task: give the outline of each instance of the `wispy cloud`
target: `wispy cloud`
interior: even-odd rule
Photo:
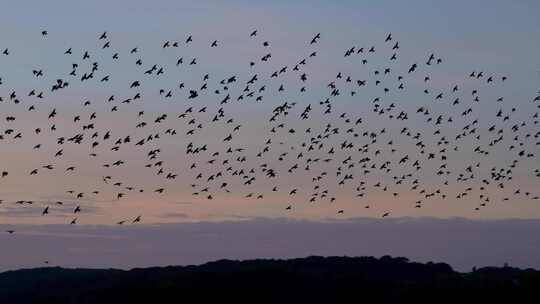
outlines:
[[[191,217],[188,214],[184,213],[175,212],[171,212],[169,213],[165,213],[160,215],[160,217],[164,218],[175,219],[187,219]]]

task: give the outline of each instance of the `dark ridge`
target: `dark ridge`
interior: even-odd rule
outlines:
[[[188,300],[205,301],[213,300],[258,303],[355,303],[369,301],[380,303],[396,303],[406,301],[441,303],[461,301],[502,302],[512,303],[524,302],[535,295],[540,283],[540,271],[529,269],[523,270],[510,267],[491,267],[478,269],[468,273],[458,273],[445,263],[425,263],[410,262],[407,258],[380,257],[313,257],[285,260],[265,260],[261,259],[244,261],[221,260],[197,266],[176,266],[132,269],[128,271],[112,269],[65,269],[57,267],[28,269],[0,273],[0,303],[180,303]]]

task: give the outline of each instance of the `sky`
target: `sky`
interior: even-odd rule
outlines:
[[[318,222],[301,220],[257,218],[239,221],[184,223],[120,227],[80,225],[68,229],[63,225],[27,226],[18,236],[0,234],[0,241],[11,246],[2,247],[2,259],[0,271],[47,266],[57,266],[75,268],[113,268],[128,269],[139,267],[198,264],[221,259],[252,259],[259,258],[280,259],[304,257],[313,255],[326,256],[403,256],[418,262],[442,262],[450,264],[456,271],[469,272],[473,267],[496,266],[501,267],[506,263],[514,267],[540,269],[540,241],[537,235],[540,224],[539,220],[474,220],[459,218],[446,219],[424,218],[391,218],[386,221],[369,218],[360,218],[336,221]]]
[[[391,67],[392,73],[405,75],[411,64],[424,62],[432,52],[443,61],[408,78],[406,91],[387,95],[385,103],[394,102],[409,112],[428,104],[431,112],[456,119],[456,127],[442,130],[448,138],[456,134],[471,118],[463,118],[448,104],[432,104],[432,98],[421,92],[425,88],[424,75],[430,75],[429,91],[448,93],[452,85],[459,85],[465,100],[473,89],[481,91],[482,103],[471,106],[481,123],[478,133],[489,138],[488,127],[498,122],[493,117],[499,109],[517,108],[510,125],[528,120],[537,109],[531,101],[540,89],[540,38],[539,3],[535,1],[225,1],[20,1],[12,2],[0,12],[0,50],[8,48],[11,55],[0,57],[2,116],[14,115],[17,121],[0,123],[2,131],[11,128],[24,133],[21,139],[6,138],[0,143],[1,169],[10,175],[0,181],[0,229],[16,229],[16,235],[1,235],[3,245],[12,241],[9,252],[0,252],[0,270],[36,266],[43,259],[52,259],[65,266],[110,267],[152,266],[153,262],[147,248],[163,247],[159,265],[193,263],[219,258],[284,257],[317,254],[383,255],[387,253],[411,256],[423,261],[431,259],[448,260],[462,270],[475,264],[500,263],[507,258],[525,267],[538,267],[538,237],[531,233],[520,233],[516,240],[504,237],[492,239],[486,231],[504,228],[526,231],[540,220],[539,200],[530,200],[537,192],[538,178],[530,173],[539,166],[536,158],[522,160],[506,190],[498,190],[495,183],[489,186],[492,204],[476,213],[479,183],[447,185],[448,199],[427,199],[421,209],[413,208],[419,194],[410,191],[410,184],[397,186],[387,193],[370,188],[362,198],[355,197],[354,184],[341,187],[334,182],[323,185],[337,201],[308,203],[314,173],[282,174],[272,183],[262,178],[250,188],[231,181],[231,193],[214,193],[213,201],[193,195],[194,171],[188,168],[198,157],[184,154],[187,143],[208,144],[210,150],[224,150],[228,145],[221,140],[230,133],[223,121],[200,131],[193,137],[183,136],[190,126],[178,124],[175,118],[190,105],[197,109],[208,104],[210,112],[217,110],[213,87],[192,103],[179,92],[169,101],[158,94],[159,89],[169,90],[184,81],[187,88],[198,86],[208,72],[211,84],[236,74],[242,83],[255,74],[268,75],[284,66],[292,67],[315,50],[317,54],[304,69],[309,79],[306,93],[298,94],[302,84],[294,73],[279,77],[287,90],[277,94],[278,83],[268,84],[263,103],[230,103],[226,113],[242,126],[232,146],[246,148],[251,153],[262,149],[268,137],[270,111],[284,102],[297,102],[295,116],[309,103],[314,105],[328,97],[327,85],[338,73],[371,80],[373,70]],[[176,128],[179,136],[162,136],[158,144],[166,170],[179,174],[175,181],[156,176],[154,168],[145,168],[147,151],[123,147],[117,152],[109,152],[110,144],[97,147],[99,157],[88,158],[88,145],[56,145],[57,138],[76,135],[72,117],[80,115],[85,124],[91,112],[96,112],[100,135],[109,129],[114,140],[130,135],[133,142],[150,133]],[[339,113],[363,117],[362,133],[389,129],[376,146],[381,149],[391,139],[398,148],[396,154],[383,153],[383,157],[397,161],[404,155],[417,153],[414,143],[396,138],[403,122],[383,120],[370,112],[372,100],[381,93],[372,86],[353,97],[343,96],[333,104],[332,123],[340,125]],[[459,143],[462,148],[447,162],[452,171],[463,172],[467,166],[482,161],[478,176],[488,175],[491,167],[508,167],[516,156],[502,148],[493,149],[489,157],[480,157],[471,151],[476,143],[469,138]],[[99,78],[110,75],[111,82],[70,80],[70,87],[53,95],[47,92],[56,79],[65,77],[75,62],[79,62],[81,75],[94,60],[100,63]],[[264,158],[278,171],[285,172],[295,161],[276,162],[284,151],[293,155],[304,134],[282,134],[274,141],[281,144]],[[249,243],[234,245],[235,252],[223,251],[193,236],[196,229],[228,239],[245,229]],[[315,111],[309,121],[287,120],[287,128],[321,130],[328,121],[324,115]],[[336,233],[348,230],[329,251],[323,238],[315,237],[302,249],[290,245],[325,230]],[[366,68],[357,60],[343,58],[343,53],[352,46],[377,49]],[[414,245],[434,236],[413,234],[417,226],[440,232],[441,240],[433,241],[433,255]],[[442,180],[432,163],[420,178],[427,192],[438,190]],[[126,186],[145,189],[144,193],[129,192],[121,201],[115,198],[118,189],[101,181],[106,174]],[[432,125],[415,116],[406,123],[410,129],[426,133],[429,142],[436,143]],[[467,78],[471,70],[509,79],[503,84],[492,86]],[[145,69],[155,64],[166,67],[164,76],[142,78],[141,69],[133,64],[140,57]],[[118,103],[136,93],[128,85],[140,78],[143,100],[128,107]],[[486,246],[472,246],[467,260],[458,258],[461,248],[474,241],[458,237],[468,231]],[[392,52],[383,40],[389,32],[400,45],[398,61],[387,62]],[[59,131],[34,134],[34,128],[49,129],[51,122],[46,116],[55,108],[59,115],[53,120]],[[182,42],[193,34],[193,45],[163,50],[166,40]],[[141,226],[124,231],[115,224],[120,220],[130,222],[142,214]],[[177,232],[179,243],[195,248],[190,252],[165,246]],[[392,184],[392,176],[375,175],[364,180],[368,183]],[[20,256],[16,253],[30,250],[37,241],[45,254]],[[46,98],[38,103],[26,94],[33,89],[45,91]],[[140,110],[150,126],[143,129],[133,128]],[[453,198],[466,187],[474,187],[474,194],[464,199]],[[413,231],[397,241],[392,231],[401,231],[404,224]],[[117,259],[127,247],[133,250],[133,259],[123,262]],[[171,117],[156,127],[150,122],[165,112]],[[105,30],[112,48],[101,50],[104,41],[97,38]],[[109,96],[114,95],[121,112],[110,112]],[[356,239],[354,232],[369,229],[381,241],[370,240],[363,231]],[[267,232],[268,225],[280,226],[281,239]],[[123,159],[126,165],[105,169],[101,165]],[[532,194],[515,196],[509,201],[502,201],[519,188]],[[492,252],[494,247],[515,248],[507,255]],[[199,165],[205,176],[215,173],[215,167]],[[538,132],[538,126],[528,123],[520,132]],[[533,140],[522,146],[530,152],[539,152]],[[10,102],[10,92],[16,91],[23,105]],[[392,221],[378,224],[383,213],[391,212]],[[268,51],[272,54],[271,64],[258,63]],[[75,199],[67,190],[86,193],[84,199]],[[84,50],[90,50],[90,62],[80,63]],[[453,236],[441,233],[443,225],[451,225]],[[263,199],[246,199],[247,193],[264,194]],[[43,78],[32,77],[32,69],[43,69]],[[250,158],[244,167],[253,168],[261,163]],[[308,43],[317,32],[322,36],[316,45]],[[173,66],[180,56],[186,61],[180,69]],[[260,236],[271,238],[265,246],[256,241]],[[54,157],[59,148],[65,149],[61,161]],[[350,246],[350,242],[366,243],[368,238],[371,246]],[[35,202],[29,207],[14,203],[19,200]],[[81,253],[95,247],[95,258]],[[73,174],[64,171],[71,163],[77,167]],[[196,118],[206,122],[209,115],[195,113]],[[408,174],[407,168],[396,168],[395,174]],[[295,187],[300,193],[293,198],[287,193]],[[80,215],[72,215],[76,205],[83,207]],[[186,64],[195,56],[199,62],[194,67]],[[55,164],[55,170],[41,169],[44,164]],[[241,93],[242,88],[231,89],[231,97]],[[50,215],[41,216],[45,206],[50,206]],[[78,227],[66,225],[77,216]],[[256,39],[248,36],[255,28],[259,31]],[[439,243],[451,237],[444,251]],[[70,58],[63,54],[69,47],[74,51]],[[39,168],[39,175],[28,176],[32,169]],[[162,196],[151,191],[164,186]],[[29,104],[35,104],[37,111],[26,111]],[[330,145],[340,145],[339,137],[330,141]],[[218,48],[209,48],[213,40],[218,40]],[[43,144],[39,152],[31,148],[38,143]],[[117,61],[110,59],[114,52],[120,53]],[[344,159],[348,154],[338,152],[336,158]],[[504,95],[503,106],[494,102]],[[269,49],[262,46],[263,40],[270,43]],[[93,102],[83,110],[83,101]],[[274,185],[284,190],[272,193]],[[128,54],[136,46],[138,54]],[[250,69],[248,61],[258,62]],[[410,219],[401,225],[399,218]],[[121,242],[110,242],[117,236]],[[42,30],[49,31],[45,39]]]

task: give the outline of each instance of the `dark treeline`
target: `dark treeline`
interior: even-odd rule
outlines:
[[[66,269],[56,267],[11,271],[0,274],[0,303],[181,303],[189,300],[206,301],[210,300],[261,303],[358,303],[372,301],[379,303],[401,303],[405,301],[440,303],[454,303],[491,302],[524,303],[526,299],[535,298],[540,287],[540,271],[529,269],[525,270],[509,267],[495,267],[481,268],[468,273],[458,273],[445,263],[416,263],[404,258],[394,258],[386,256],[378,259],[371,257],[313,257],[285,260],[260,260],[238,261],[222,260],[198,266],[180,266],[126,270]]]

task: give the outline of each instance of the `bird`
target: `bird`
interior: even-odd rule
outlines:
[[[59,203],[32,201],[22,197],[13,206],[19,208],[34,208],[44,216],[60,210],[79,217],[82,223],[91,211],[85,207],[105,202],[119,205],[134,202],[149,205],[180,193],[192,196],[196,202],[219,204],[232,198],[290,213],[296,203],[309,203],[306,208],[328,204],[336,205],[329,216],[343,219],[343,214],[351,209],[376,218],[397,217],[403,207],[425,213],[427,204],[437,202],[434,206],[465,200],[464,212],[482,212],[496,207],[495,201],[535,201],[540,196],[534,187],[521,181],[540,177],[540,168],[536,166],[540,134],[539,125],[540,92],[531,91],[528,102],[506,99],[504,89],[513,79],[486,68],[466,72],[458,79],[446,80],[444,70],[449,61],[435,52],[419,50],[416,58],[407,58],[406,45],[396,33],[386,33],[361,46],[347,38],[339,42],[336,54],[328,53],[320,32],[303,36],[304,45],[291,50],[290,60],[281,62],[274,49],[288,47],[268,38],[263,28],[238,33],[248,40],[245,59],[231,60],[225,49],[235,41],[216,36],[199,41],[195,32],[180,40],[171,37],[145,45],[124,41],[126,47],[118,48],[114,33],[100,30],[83,46],[70,43],[69,47],[47,44],[48,38],[39,43],[60,55],[58,64],[67,68],[59,72],[45,60],[37,60],[49,52],[40,53],[35,62],[21,65],[21,78],[27,77],[28,89],[7,89],[0,101],[5,110],[1,120],[0,145],[18,148],[21,158],[31,155],[19,164],[6,163],[2,169],[2,182],[9,184],[23,176],[33,183],[56,184],[45,191],[59,191],[68,198]],[[144,208],[134,207],[113,224],[141,223]],[[282,194],[290,199],[285,208],[267,202]],[[394,203],[381,214],[372,197]],[[19,53],[4,46],[2,53],[15,61]],[[26,195],[41,195],[35,188],[29,187]],[[346,200],[360,202],[353,207],[341,205]],[[294,215],[302,216],[305,209],[294,207]],[[336,69],[321,68],[321,53],[326,64]],[[65,93],[74,102],[64,103]],[[408,196],[414,197],[411,204],[405,201]],[[498,161],[503,156],[511,162]],[[94,96],[86,92],[103,92]],[[51,39],[60,34],[51,32]],[[409,103],[411,96],[418,102]]]

